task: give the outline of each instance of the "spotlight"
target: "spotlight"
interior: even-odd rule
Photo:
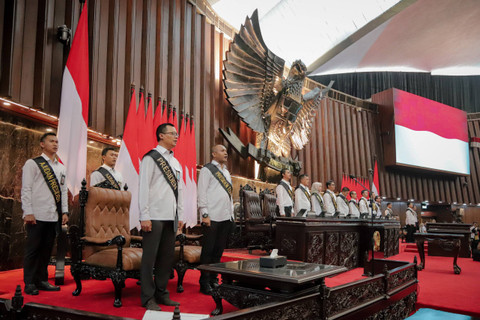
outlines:
[[[47,132],[51,132],[54,130],[51,128],[47,128],[46,130]]]

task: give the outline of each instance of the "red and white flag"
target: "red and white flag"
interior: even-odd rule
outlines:
[[[153,121],[153,134],[154,140],[157,144],[156,132],[157,127],[166,121],[163,121],[162,108],[162,103],[160,99],[159,99],[157,103],[157,107],[156,107],[154,116]]]
[[[188,195],[185,199],[185,207],[184,220],[187,227],[194,227],[197,223],[197,178],[196,165],[197,167],[196,158],[196,148],[195,129],[193,120],[190,117],[190,122],[187,122],[186,129],[186,144],[188,152],[188,156],[186,162],[188,174],[186,178],[186,194]]]
[[[470,143],[470,147],[475,148],[480,148],[480,137],[471,137]]]
[[[137,228],[140,226],[139,219],[138,193],[139,187],[139,162],[137,137],[138,133],[137,127],[136,108],[135,91],[133,88],[129,110],[126,121],[119,153],[115,168],[122,173],[124,179],[128,186],[128,191],[130,191],[132,195],[129,214],[130,229]]]
[[[405,165],[464,174],[470,174],[469,155],[469,144],[466,112],[401,90],[394,89],[395,127],[396,162]]]
[[[88,40],[88,17],[87,2],[85,2],[74,37],[64,72],[62,85],[58,131],[59,148],[58,155],[64,165],[65,165],[67,174],[67,187],[74,196],[79,192],[81,186],[81,182],[86,176],[87,144],[87,131],[89,107],[89,63]]]
[[[155,135],[156,128],[154,128],[153,106],[151,97],[149,94],[148,100],[148,104],[147,113],[145,118],[144,137],[147,146],[149,146],[147,152],[152,149],[157,145],[157,141]]]
[[[379,196],[380,195],[379,190],[379,179],[377,162],[375,159],[374,171],[372,183],[371,187],[371,191],[375,193],[375,194]]]

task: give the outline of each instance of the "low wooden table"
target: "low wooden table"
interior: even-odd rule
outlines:
[[[461,274],[461,268],[457,264],[457,260],[463,235],[459,234],[439,233],[414,233],[414,236],[420,256],[421,262],[418,267],[418,270],[423,270],[425,267],[425,259],[424,244],[425,240],[433,242],[439,245],[446,251],[451,252],[454,259],[453,264],[454,274]]]
[[[317,292],[319,288],[324,282],[325,277],[347,271],[346,267],[292,261],[288,261],[284,267],[274,268],[262,268],[259,263],[259,259],[252,259],[248,260],[234,261],[229,262],[205,265],[201,265],[198,269],[202,271],[221,274],[222,280],[222,284],[213,288],[212,296],[216,304],[216,308],[212,311],[211,315],[217,315],[223,313],[222,299],[241,309],[255,306],[271,302],[275,302],[284,301]]]

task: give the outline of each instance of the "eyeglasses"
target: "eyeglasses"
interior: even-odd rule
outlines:
[[[166,132],[162,134],[169,134],[173,136],[174,137],[179,137],[179,134],[175,132]]]

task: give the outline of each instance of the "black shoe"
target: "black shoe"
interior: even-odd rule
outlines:
[[[212,290],[211,286],[207,284],[208,285],[200,285],[200,291],[201,293],[206,295],[210,295],[212,294]]]
[[[158,303],[163,305],[170,306],[179,306],[180,304],[181,303],[171,300],[168,296],[164,296],[158,299],[157,300]]]
[[[145,308],[148,310],[157,311],[161,311],[161,309],[159,305],[157,303],[153,297],[152,299],[148,300],[146,304],[145,303]]]
[[[34,284],[27,284],[24,289],[24,293],[30,295],[38,295],[39,293],[38,289],[37,288]]]
[[[38,290],[51,291],[60,291],[60,287],[59,286],[55,286],[51,284],[47,281],[41,281],[37,286]]]

